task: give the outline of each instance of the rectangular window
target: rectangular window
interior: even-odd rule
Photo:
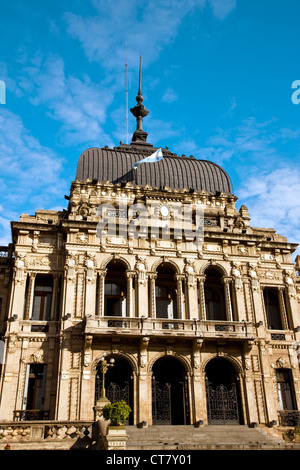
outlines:
[[[23,402],[23,410],[43,410],[44,408],[45,379],[46,375],[45,373],[46,369],[46,364],[28,364],[27,366],[25,386]]]
[[[267,321],[267,325],[269,329],[279,330],[283,329],[280,309],[278,289],[267,287],[263,289],[263,293],[265,309]]]
[[[279,400],[280,410],[296,410],[294,390],[291,372],[289,369],[277,369],[276,374],[277,382],[278,396]]]
[[[47,321],[51,319],[51,311],[53,288],[53,280],[52,276],[37,275],[35,283],[32,316],[32,320],[42,320]]]

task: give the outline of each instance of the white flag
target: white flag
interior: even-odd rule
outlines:
[[[150,163],[157,162],[163,159],[163,156],[161,148],[160,147],[157,151],[148,157],[135,163],[133,167],[136,171],[137,167],[137,165],[141,163]]]

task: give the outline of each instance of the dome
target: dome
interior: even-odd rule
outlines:
[[[76,179],[80,181],[84,181],[88,179],[96,180],[102,183],[109,181],[115,184],[129,182],[134,185],[144,186],[148,185],[160,188],[166,186],[173,190],[181,190],[185,189],[199,191],[205,190],[209,193],[222,192],[226,194],[232,194],[231,183],[228,174],[218,165],[210,161],[204,160],[200,160],[190,157],[179,156],[166,149],[161,149],[164,157],[161,161],[153,163],[142,163],[138,165],[136,170],[133,170],[133,164],[145,158],[153,153],[157,150],[151,146],[147,147],[143,146],[127,145],[123,144],[118,147],[111,149],[107,147],[101,148],[89,148],[82,153],[78,161]]]

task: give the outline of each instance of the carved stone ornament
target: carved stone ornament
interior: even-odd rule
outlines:
[[[279,357],[276,362],[275,364],[275,368],[285,368],[289,366],[289,364],[287,360],[285,358]]]
[[[25,265],[26,267],[25,259],[26,255],[23,253],[16,253],[15,256],[15,269],[16,267],[15,274],[15,280],[20,283],[23,284],[26,277],[25,272]]]
[[[232,263],[232,271],[231,273],[235,281],[235,285],[236,289],[241,289],[242,287],[241,272],[240,268],[240,264],[238,263]]]
[[[245,368],[246,370],[250,370],[251,366],[251,361],[250,357],[245,357]]]
[[[140,344],[140,365],[142,368],[146,367],[147,363],[147,350],[149,343],[150,338],[148,337],[143,337]]]
[[[38,350],[31,354],[31,355],[29,359],[29,362],[34,363],[43,363],[43,352],[42,350]]]
[[[138,278],[138,282],[143,285],[146,281],[146,271],[147,267],[146,262],[146,257],[142,256],[137,256],[137,262],[135,266],[135,268],[137,271]]]
[[[8,348],[9,352],[14,353],[16,349],[16,345],[18,338],[16,333],[12,333],[8,335]]]
[[[195,266],[193,261],[188,259],[186,259],[185,262],[186,262],[185,271],[187,275],[187,279],[188,285],[192,287],[193,286],[195,285]]]

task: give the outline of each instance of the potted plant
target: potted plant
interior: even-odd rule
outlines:
[[[110,421],[110,427],[113,426],[120,426],[125,423],[131,411],[132,411],[128,404],[123,400],[113,403],[109,403],[104,406],[102,410],[102,416],[103,416],[105,420]]]
[[[128,417],[131,411],[131,409],[127,403],[123,400],[113,403],[109,403],[104,406],[101,413],[104,419],[110,422],[107,428],[106,436],[102,436],[102,441],[101,448],[108,450],[125,450],[128,437],[124,423]]]

